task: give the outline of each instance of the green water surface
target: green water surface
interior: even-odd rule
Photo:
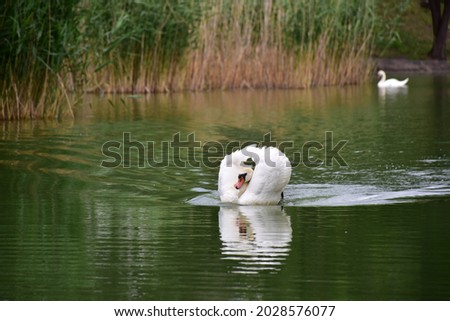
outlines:
[[[355,87],[276,91],[253,90],[146,96],[88,96],[72,121],[30,121],[1,123],[0,131],[0,300],[450,300],[450,88],[447,76],[410,76],[409,88],[380,93],[374,84]],[[262,142],[267,135],[278,146],[283,142],[294,166],[283,206],[233,206],[220,204],[217,194],[217,163],[229,143]],[[330,157],[330,148],[345,144],[338,152],[345,165]],[[182,143],[180,149],[174,143],[178,138]]]

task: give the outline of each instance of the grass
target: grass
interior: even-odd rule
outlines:
[[[19,1],[4,0],[0,6],[0,36],[5,45],[0,46],[0,118],[6,119],[70,117],[73,113],[72,93],[96,92],[121,93],[151,93],[187,90],[194,91],[237,88],[302,88],[321,86],[357,84],[367,80],[373,69],[367,58],[371,56],[376,42],[392,44],[396,36],[391,26],[385,27],[379,13],[383,1],[331,0],[323,1],[300,0],[296,1],[282,0],[110,0],[81,0]],[[395,11],[389,21],[398,21],[398,15]],[[399,6],[409,1],[399,1]]]

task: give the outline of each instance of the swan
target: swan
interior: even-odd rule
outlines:
[[[379,70],[378,72],[378,76],[381,77],[377,85],[379,88],[396,87],[402,87],[406,85],[409,79],[409,78],[402,80],[401,81],[393,78],[391,79],[387,79],[386,81],[386,74],[383,70]]]
[[[269,205],[278,204],[282,198],[283,191],[290,179],[291,173],[291,165],[289,159],[278,149],[274,147],[265,147],[259,148],[254,145],[251,145],[225,156],[220,165],[218,180],[218,192],[222,203],[230,203],[250,205]]]

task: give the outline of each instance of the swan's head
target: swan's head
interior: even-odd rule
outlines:
[[[249,167],[242,167],[242,169],[239,173],[237,178],[237,182],[234,185],[235,188],[239,190],[240,189],[244,186],[246,187],[250,181],[252,177],[253,173],[253,169]]]
[[[379,77],[382,77],[386,75],[384,71],[383,70],[379,70],[377,74]]]

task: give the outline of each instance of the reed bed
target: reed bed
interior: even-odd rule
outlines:
[[[7,119],[34,118],[61,117],[72,114],[71,104],[69,102],[64,80],[65,75],[64,64],[69,55],[64,45],[71,40],[66,37],[71,36],[70,28],[74,28],[73,23],[75,1],[40,1],[36,2],[23,0],[4,0],[0,5],[0,37],[1,41],[0,52],[0,118]]]
[[[0,119],[62,117],[73,115],[73,102],[69,93],[99,92],[116,93],[151,93],[187,90],[194,91],[239,88],[305,88],[315,86],[358,84],[367,80],[372,67],[368,61],[377,31],[376,1],[312,0],[238,0],[234,1],[222,0],[132,0],[14,1],[6,0],[0,7],[0,33],[5,42],[0,48],[0,93]]]
[[[351,4],[347,1],[264,1],[235,1],[231,2],[216,2],[211,11],[216,15],[203,15],[199,30],[199,48],[190,53],[183,87],[193,90],[217,88],[302,88],[323,85],[337,85],[354,84],[366,80],[370,67],[366,62],[371,50],[374,21],[373,13],[364,1]]]

